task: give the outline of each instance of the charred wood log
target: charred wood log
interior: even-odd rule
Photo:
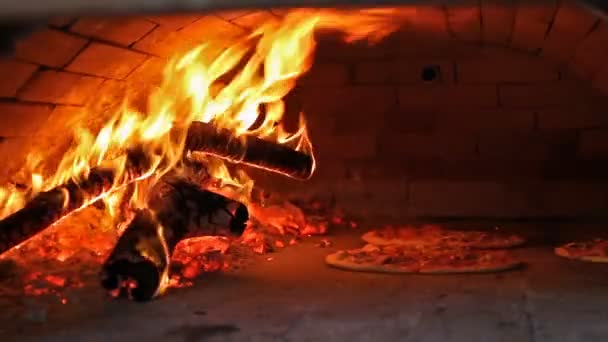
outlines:
[[[189,128],[186,143],[186,148],[191,151],[197,151],[213,155],[231,162],[245,164],[298,179],[309,179],[314,171],[314,160],[312,156],[286,146],[252,136],[244,136],[236,139],[228,129],[218,129],[212,125],[200,122],[193,122]]]
[[[87,200],[100,196],[114,184],[117,176],[113,169],[93,168],[88,175],[77,181],[72,181],[45,192],[40,193],[33,198],[21,209],[0,221],[0,254],[25,241],[48,227],[64,216],[86,204]],[[237,163],[244,163],[248,165],[283,174],[291,177],[303,179],[309,178],[314,170],[314,161],[312,156],[292,149],[286,146],[253,137],[235,138],[230,131],[223,129],[218,129],[212,125],[195,121],[188,130],[185,149],[189,151],[196,151],[213,155]],[[128,156],[126,183],[136,180],[147,169],[148,161],[145,155],[137,151],[129,151]]]
[[[162,281],[168,278],[169,260],[178,243],[185,238],[204,236],[240,236],[244,231],[249,215],[245,205],[215,193],[201,189],[198,185],[179,177],[166,176],[151,190],[147,208],[137,211],[134,218],[129,224],[102,268],[101,277],[102,286],[109,291],[127,295],[134,300],[139,301],[149,300],[159,293],[163,286]]]
[[[77,180],[73,179],[62,185],[45,192],[40,193],[33,198],[21,209],[0,221],[0,254],[21,243],[45,229],[66,215],[79,208],[111,189],[116,180],[117,174],[115,169],[99,167],[90,170],[89,174]],[[133,151],[129,155],[125,177],[126,183],[135,179],[148,167],[147,160],[141,153]]]

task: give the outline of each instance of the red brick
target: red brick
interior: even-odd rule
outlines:
[[[542,162],[528,161],[519,161],[513,164],[513,161],[493,160],[467,159],[462,160],[452,159],[432,158],[431,156],[403,159],[388,158],[384,156],[371,159],[352,160],[346,161],[347,172],[359,175],[361,179],[372,178],[390,178],[405,177],[410,180],[465,180],[469,181],[530,180],[540,178]]]
[[[403,58],[409,60],[437,60],[450,61],[456,59],[464,59],[474,57],[479,57],[477,56],[489,47],[478,44],[472,44],[458,40],[454,38],[444,39],[436,39],[424,32],[414,33],[409,36],[401,36],[399,41],[386,48],[388,58]]]
[[[554,21],[542,47],[542,55],[546,56],[554,60],[561,62],[568,61],[573,55],[577,46],[585,37],[590,31],[598,19],[589,11],[571,0],[563,0],[558,10]]]
[[[591,99],[590,95],[587,88],[581,86],[578,82],[570,81],[561,81],[557,82],[533,84],[509,85],[499,85],[500,103],[507,107],[541,108],[546,106],[563,105],[582,103]]]
[[[372,220],[393,219],[404,218],[406,213],[407,197],[407,182],[402,179],[356,179],[354,180],[335,181],[328,188],[332,190],[332,195],[339,207],[350,213],[354,214],[358,217],[365,217]]]
[[[554,217],[581,217],[600,216],[605,217],[608,210],[608,188],[606,182],[576,181],[553,181],[551,182],[543,182],[533,187],[528,188],[529,196],[535,199],[537,216]]]
[[[515,217],[520,215],[526,204],[522,199],[509,191],[507,185],[498,182],[468,181],[418,181],[410,183],[409,189],[409,199],[408,212],[410,216],[469,217]]]
[[[5,102],[0,102],[0,120],[2,121],[2,125],[0,125],[0,136],[4,137],[27,136],[35,134],[41,125],[46,121],[52,110],[52,107],[47,105],[40,105]]]
[[[482,30],[482,40],[486,43],[504,45],[508,45],[510,42],[515,20],[516,7],[514,0],[482,0],[481,4]]]
[[[593,79],[592,84],[594,88],[600,92],[605,95],[608,95],[608,65],[605,66],[599,70]]]
[[[230,21],[231,20],[236,19],[245,15],[249,14],[253,12],[252,10],[232,10],[228,11],[223,11],[215,13],[214,14],[222,19]]]
[[[131,82],[138,82],[144,84],[149,84],[153,86],[158,86],[162,82],[163,78],[163,73],[167,60],[163,58],[153,57],[149,57],[144,63],[133,72],[129,75],[128,80]]]
[[[591,159],[608,159],[608,130],[604,129],[596,129],[594,130],[586,130],[580,133],[579,153],[582,158]]]
[[[305,115],[310,137],[314,144],[324,145],[334,135],[345,135],[356,136],[370,134],[376,134],[382,126],[384,114],[395,107],[396,102],[394,89],[386,87],[357,87],[335,88],[328,87],[321,89],[301,89],[296,96],[289,96],[286,106],[287,115],[284,121],[291,121],[290,117],[297,117],[302,111]],[[297,97],[297,101],[293,101],[293,97]],[[290,131],[295,130],[291,127]]]
[[[66,68],[69,71],[93,75],[107,78],[122,79],[129,75],[132,71],[146,60],[146,55],[126,49],[98,43],[93,43],[77,56],[75,60]]]
[[[368,42],[360,41],[349,43],[344,42],[342,37],[332,32],[320,32],[316,34],[317,46],[315,56],[315,63],[324,62],[342,63],[349,62],[358,62],[377,59],[386,57],[389,52],[384,41],[378,44],[369,46]]]
[[[158,16],[146,17],[150,21],[160,25],[167,29],[173,30],[177,30],[182,28],[192,23],[202,16],[196,15],[161,15],[163,16]]]
[[[186,26],[179,31],[181,36],[192,44],[195,45],[205,42],[212,41],[215,43],[225,42],[226,46],[231,45],[234,38],[242,36],[247,32],[237,25],[236,25],[215,16],[205,16]]]
[[[362,135],[383,130],[385,126],[386,118],[385,119],[386,113],[383,112],[370,115],[360,115],[358,119],[354,113],[342,113],[336,116],[333,121],[332,132],[333,134],[342,135]]]
[[[0,75],[3,75],[3,79],[0,83],[0,97],[15,97],[18,91],[33,74],[37,70],[37,66],[32,64],[22,62],[11,59],[0,59]]]
[[[553,20],[557,5],[557,0],[530,0],[526,1],[518,1],[515,20],[512,36],[511,45],[515,48],[531,52],[537,52],[543,45],[546,33]]]
[[[478,149],[481,159],[510,160],[533,160],[564,159],[573,158],[576,151],[577,137],[575,132],[569,131],[536,132],[528,131],[491,130],[480,132]]]
[[[259,27],[263,24],[270,21],[276,21],[279,19],[269,11],[261,10],[263,11],[257,11],[240,16],[230,21],[241,27],[248,29],[254,29]]]
[[[396,133],[401,134],[408,134],[412,133],[421,134],[427,134],[431,132],[435,129],[436,118],[443,110],[419,108],[421,109],[403,110],[396,110],[386,114],[384,120],[385,124],[383,128],[387,135]]]
[[[439,72],[438,77],[434,80],[427,83],[434,83],[451,84],[454,82],[454,72],[453,63],[445,60],[402,60],[378,61],[374,61],[358,63],[355,70],[355,82],[362,84],[385,84],[389,83],[400,84],[414,83],[412,84],[426,83],[422,78],[423,70],[428,67],[433,68],[439,68]]]
[[[317,161],[315,171],[312,177],[316,180],[323,179],[330,179],[334,180],[345,178],[346,174],[345,164],[343,162],[335,160],[335,158],[332,160],[325,160],[322,162],[318,162]],[[277,177],[271,177],[274,179]]]
[[[519,161],[516,163],[506,160],[488,160],[479,159],[475,160],[467,160],[463,161],[457,160],[453,161],[447,160],[442,160],[438,167],[442,170],[441,179],[448,180],[466,180],[489,181],[525,181],[539,178],[541,174],[541,163],[534,161]]]
[[[559,77],[559,73],[558,68],[537,57],[522,54],[518,55],[510,54],[505,53],[488,57],[473,58],[457,62],[457,67],[458,81],[464,83],[521,83],[551,81],[556,81]]]
[[[427,133],[432,131],[451,132],[455,131],[470,134],[481,131],[488,130],[511,130],[530,131],[533,129],[535,120],[535,110],[522,110],[498,108],[474,108],[460,107],[462,108],[415,109],[387,114],[385,131],[389,133]]]
[[[127,82],[115,80],[105,80],[98,89],[99,96],[91,98],[85,107],[88,114],[81,118],[80,123],[81,126],[88,127],[93,130],[97,130],[105,126],[113,115],[120,110],[123,102],[127,98],[132,101],[135,93],[134,88],[130,87]],[[97,115],[92,115],[89,113],[94,113]]]
[[[416,169],[413,162],[403,159],[392,159],[380,155],[369,158],[348,159],[344,161],[345,174],[346,178],[359,180],[368,179],[390,179],[403,178],[411,172]]]
[[[71,26],[70,30],[75,33],[105,41],[111,42],[119,45],[128,46],[137,41],[152,30],[156,25],[149,21],[142,18],[136,18],[121,17],[117,18],[81,18],[76,23]]]
[[[580,78],[589,80],[594,78],[597,72],[601,70],[606,64],[605,62],[608,57],[608,23],[602,22],[587,36],[583,40],[577,47],[573,58],[571,62],[571,66]]]
[[[496,86],[484,85],[464,85],[452,86],[431,85],[427,86],[403,86],[399,87],[399,104],[402,109],[407,109],[424,107],[435,108],[443,108],[455,106],[477,107],[494,107],[498,105],[497,93]]]
[[[179,31],[175,31],[171,29],[159,26],[147,35],[133,45],[132,49],[157,56],[166,57],[171,57],[185,51],[189,48],[193,47],[193,43],[188,40],[186,36]]]
[[[90,96],[96,93],[103,80],[103,79],[64,72],[52,71],[41,71],[21,89],[18,94],[18,99],[24,101],[41,102],[57,104],[82,105],[86,103]]]
[[[468,134],[461,134],[458,132],[453,132],[449,134],[395,134],[381,135],[379,139],[379,153],[388,158],[402,159],[415,158],[440,158],[453,160],[454,159],[458,160],[475,158],[476,152],[476,136]]]
[[[477,43],[481,42],[481,16],[480,7],[477,2],[470,1],[465,5],[459,5],[449,6],[447,9],[448,26],[450,31],[456,39],[467,42]]]
[[[456,130],[459,132],[471,132],[487,130],[513,130],[530,131],[534,128],[535,112],[531,110],[519,110],[499,108],[480,109],[476,108],[467,109],[467,108],[452,110],[441,110],[435,117],[435,129],[445,131]]]
[[[37,134],[52,137],[59,136],[65,136],[67,132],[71,132],[78,127],[82,125],[89,115],[84,107],[69,106],[57,105],[52,111],[48,118],[42,127],[44,127]]]
[[[422,4],[416,7],[416,15],[410,19],[411,23],[410,24],[414,32],[425,33],[436,39],[442,40],[446,40],[449,38],[450,34],[448,26],[447,13],[443,6],[436,6]]]
[[[38,31],[33,33],[27,38],[18,42],[16,48],[16,56],[21,59],[43,65],[58,68],[65,66],[69,62],[84,48],[88,41],[83,38],[59,31],[50,29]]]
[[[312,66],[311,70],[298,80],[298,85],[305,86],[333,86],[346,85],[349,81],[349,70],[347,65],[343,63],[316,63]]]
[[[591,159],[585,160],[580,158],[575,161],[566,163],[562,160],[551,160],[543,161],[542,169],[542,175],[543,179],[552,180],[606,180],[608,175],[608,159]]]
[[[307,118],[313,119],[313,117],[324,118],[344,118],[348,120],[353,120],[357,118],[372,118],[381,114],[386,113],[395,108],[396,104],[396,92],[393,87],[381,86],[353,86],[349,87],[326,87],[321,90],[308,88],[299,90],[299,96],[301,99],[302,108]]]
[[[335,135],[326,137],[325,141],[315,146],[315,156],[317,156],[319,164],[326,162],[334,163],[349,159],[362,158],[369,158],[374,157],[377,153],[377,132],[367,132],[367,134],[353,136],[343,135]]]
[[[608,117],[602,109],[598,108],[588,107],[583,105],[581,106],[563,107],[553,108],[543,108],[537,111],[538,119],[538,125],[539,129],[547,130],[564,129],[584,129],[608,126]]]

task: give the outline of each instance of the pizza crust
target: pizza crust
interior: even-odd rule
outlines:
[[[413,246],[438,245],[442,244],[454,246],[464,246],[481,249],[497,249],[518,247],[525,243],[525,239],[517,235],[512,235],[489,231],[462,231],[446,230],[437,226],[427,225],[419,228],[409,227],[387,228],[369,231],[362,236],[362,240],[368,243],[380,246],[394,245]]]
[[[325,259],[326,264],[336,268],[351,271],[364,272],[383,273],[406,274],[414,274],[419,272],[418,268],[407,268],[393,267],[385,265],[376,265],[369,263],[359,264],[349,261],[347,252],[343,251],[339,251],[334,253],[327,255]]]
[[[364,248],[338,251],[327,256],[325,260],[328,265],[344,270],[366,272],[409,274],[446,274],[469,273],[483,273],[508,271],[519,267],[523,264],[505,251],[491,251],[473,250],[465,248],[441,247],[422,248],[403,246],[382,246],[366,245]]]
[[[501,272],[518,269],[524,265],[521,261],[514,260],[509,262],[506,262],[500,265],[495,265],[491,267],[481,267],[475,266],[463,267],[459,267],[454,269],[450,268],[444,268],[440,267],[434,268],[424,268],[420,270],[420,274],[447,274],[470,273],[494,273]]]
[[[608,263],[608,241],[604,240],[598,240],[594,241],[590,241],[578,243],[570,243],[554,248],[554,253],[558,256],[569,259],[595,263]]]

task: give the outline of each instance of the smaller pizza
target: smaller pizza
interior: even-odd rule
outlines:
[[[608,263],[608,240],[604,239],[596,239],[591,241],[579,242],[571,242],[555,248],[554,251],[556,255],[566,258],[590,262],[603,263]]]
[[[365,242],[381,246],[390,245],[411,245],[416,246],[439,245],[443,245],[468,247],[482,249],[493,249],[510,248],[522,245],[525,241],[521,236],[495,231],[466,231],[448,230],[436,225],[425,225],[418,227],[411,226],[391,227],[369,231],[361,237]]]
[[[431,246],[421,247],[397,245],[381,246],[368,244],[362,248],[338,251],[326,257],[326,263],[331,266],[345,270],[371,272],[413,274],[443,274],[466,273],[483,273],[504,271],[514,269],[520,266],[521,262],[505,251],[471,249],[464,247],[456,248],[445,246]]]

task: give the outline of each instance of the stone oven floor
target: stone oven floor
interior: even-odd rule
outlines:
[[[524,269],[508,273],[458,276],[404,276],[345,272],[327,267],[323,261],[325,255],[335,249],[359,246],[361,230],[334,232],[329,238],[333,245],[324,249],[316,245],[320,238],[313,238],[274,254],[259,257],[250,265],[240,270],[206,276],[190,288],[174,290],[158,300],[144,304],[110,300],[98,289],[81,289],[77,299],[66,305],[48,304],[45,317],[1,317],[0,331],[1,341],[323,341],[571,341],[608,341],[608,265],[583,263],[566,260],[554,256],[550,245],[534,244],[517,252],[529,265]],[[551,236],[563,236],[558,228]]]

